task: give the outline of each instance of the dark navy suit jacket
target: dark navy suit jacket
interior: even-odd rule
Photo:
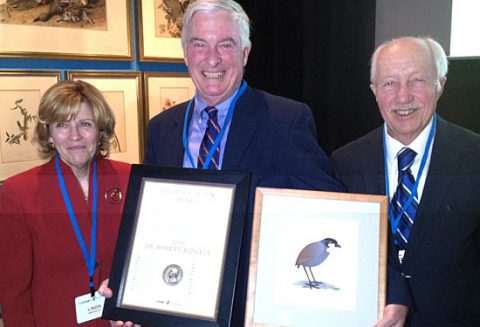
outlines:
[[[330,164],[328,158],[317,143],[315,123],[309,107],[305,104],[271,94],[248,87],[237,103],[232,120],[225,148],[222,170],[252,173],[256,177],[258,185],[274,187],[284,187],[339,191],[344,189],[333,177]],[[184,150],[182,142],[182,137],[187,103],[182,103],[159,114],[150,121],[147,130],[147,144],[144,164],[179,167],[183,165]]]
[[[414,326],[480,326],[480,136],[444,120],[439,117],[432,152],[429,170],[407,249],[401,266],[394,251],[394,245],[390,242],[390,261],[389,270],[395,266],[407,278],[401,279],[399,274],[389,271],[387,303],[400,303],[411,302],[413,310],[409,317],[409,325]],[[345,184],[349,192],[385,195],[385,177],[382,127],[377,129],[339,149],[332,154],[332,162],[336,174]]]
[[[305,104],[248,87],[237,103],[231,123],[225,148],[222,170],[252,173],[252,186],[249,217],[245,225],[237,288],[233,312],[232,326],[243,326],[243,320],[248,271],[248,263],[252,220],[254,188],[258,186],[336,191],[345,191],[343,185],[333,178],[329,159],[317,143],[315,124],[310,108]],[[155,116],[149,123],[147,131],[147,143],[144,164],[179,167],[183,165],[184,151],[182,139],[187,103],[182,103]]]

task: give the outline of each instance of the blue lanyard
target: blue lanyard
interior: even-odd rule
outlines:
[[[230,104],[226,118],[221,128],[220,132],[217,136],[213,145],[201,169],[208,169],[211,160],[215,152],[215,150],[218,146],[222,139],[229,122],[231,121],[232,117],[235,107],[237,101],[240,97],[245,91],[247,87],[247,82],[243,81],[237,93]],[[183,146],[189,161],[192,167],[194,168],[198,165],[195,164],[188,145],[188,130],[189,118],[192,105],[194,98],[192,98],[188,104],[184,122],[183,133]]]
[[[91,253],[89,254],[86,244],[81,232],[75,215],[60,167],[60,158],[57,153],[56,160],[56,168],[58,180],[64,201],[79,244],[81,249],[87,266],[90,279],[89,284],[91,295],[93,298],[95,291],[93,278],[95,269],[97,222],[98,200],[97,172],[96,169],[96,158],[93,159],[93,188],[92,211],[91,247],[90,245]]]
[[[399,214],[395,217],[391,203],[390,198],[389,178],[387,156],[386,133],[384,128],[383,142],[384,158],[385,171],[386,191],[389,202],[388,211],[392,233],[394,235],[396,231],[401,218],[404,213],[411,204],[414,198],[417,194],[418,187],[423,171],[425,167],[429,152],[433,139],[435,133],[437,117],[436,112],[433,117],[432,125],[430,130],[422,159],[417,177],[411,193],[407,201],[402,209]]]

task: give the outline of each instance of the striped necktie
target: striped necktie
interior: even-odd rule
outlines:
[[[217,122],[217,114],[218,110],[214,107],[208,106],[204,110],[208,115],[208,120],[207,125],[203,139],[200,146],[198,159],[197,164],[197,168],[202,168],[207,158],[210,151],[214,144],[218,134],[220,133],[220,129]],[[208,166],[208,169],[215,170],[219,170],[220,146],[219,144],[214,153]]]
[[[407,246],[408,241],[415,217],[418,206],[418,195],[416,194],[408,207],[405,207],[407,201],[415,184],[415,180],[411,172],[410,168],[413,164],[416,152],[404,146],[398,153],[398,183],[396,191],[391,202],[394,214],[394,217],[398,217],[403,210],[403,213],[399,221],[395,235],[395,241],[398,250],[405,250]]]

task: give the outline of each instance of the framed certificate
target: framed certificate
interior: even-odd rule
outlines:
[[[246,326],[373,326],[381,315],[385,303],[386,279],[387,200],[385,196],[366,195],[297,190],[257,188],[255,200],[255,210],[250,261],[246,317]]]
[[[143,325],[156,326],[229,326],[244,222],[246,218],[250,183],[250,175],[230,172],[133,165],[109,283],[114,293],[114,297],[106,301],[102,317],[113,320],[129,320]]]

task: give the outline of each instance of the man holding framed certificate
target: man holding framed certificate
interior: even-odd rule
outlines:
[[[152,119],[148,124],[145,164],[191,168],[214,169],[252,173],[252,190],[257,186],[338,191],[343,191],[343,186],[332,177],[328,158],[318,144],[315,125],[310,108],[305,104],[273,95],[250,87],[242,78],[251,48],[248,17],[239,4],[231,0],[198,0],[191,3],[184,16],[182,39],[185,62],[196,88],[196,95],[192,100],[164,111]],[[251,225],[251,213],[245,224],[244,235],[234,311],[233,324],[240,326],[243,321],[246,290]],[[205,134],[210,135],[211,148],[203,142]],[[213,137],[209,133],[211,126],[219,132]],[[249,210],[253,211],[253,191]],[[210,115],[211,108],[217,111],[215,117]],[[205,161],[201,155],[206,152]]]
[[[191,3],[184,15],[182,38],[185,62],[196,88],[196,96],[191,100],[173,107],[154,117],[148,124],[145,164],[149,165],[234,171],[252,174],[252,189],[258,186],[335,191],[344,191],[343,187],[333,176],[328,158],[318,144],[315,125],[310,108],[306,104],[251,88],[242,78],[251,48],[249,18],[239,4],[232,0],[198,0]],[[250,192],[251,196],[248,218],[245,222],[239,273],[237,280],[232,324],[238,326],[243,325],[254,192]]]

